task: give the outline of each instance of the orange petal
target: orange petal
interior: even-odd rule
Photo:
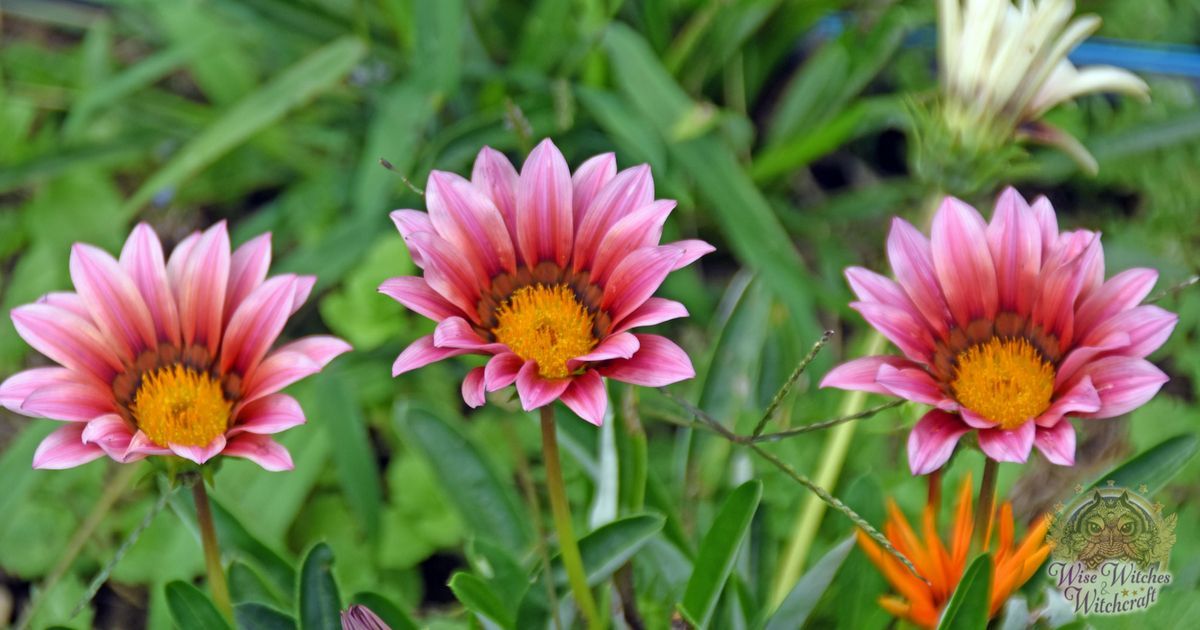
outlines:
[[[974,526],[972,511],[971,476],[969,472],[965,477],[960,487],[954,527],[950,545],[953,567],[960,576],[965,565],[966,559]]]
[[[921,574],[927,576],[934,574],[929,555],[921,541],[895,502],[889,498],[887,506],[889,517],[888,524],[895,524],[895,529],[904,545],[904,554],[916,567]]]

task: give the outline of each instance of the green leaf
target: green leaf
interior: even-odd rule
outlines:
[[[292,109],[303,104],[340,80],[366,53],[366,46],[356,38],[345,37],[322,47],[286,70],[254,92],[241,99],[179,150],[170,161],[143,183],[126,203],[125,210],[132,212],[139,208],[162,190],[178,185],[260,131],[276,122]]]
[[[637,552],[648,541],[664,527],[665,519],[660,515],[642,514],[616,520],[600,527],[584,536],[578,541],[587,581],[590,586],[596,586],[608,578]],[[565,588],[568,583],[566,573],[561,563],[561,558],[556,557],[552,562],[556,584]]]
[[[1145,484],[1149,490],[1145,494],[1150,495],[1162,488],[1167,482],[1183,469],[1196,454],[1200,443],[1196,434],[1188,433],[1169,438],[1140,454],[1133,457],[1101,477],[1094,483],[1093,487],[1104,485],[1110,480],[1114,481],[1116,486],[1133,489]]]
[[[234,615],[239,627],[257,630],[296,630],[296,621],[286,613],[261,603],[243,603],[234,607]]]
[[[383,499],[383,493],[374,451],[371,445],[360,404],[352,394],[354,390],[338,370],[326,372],[313,382],[316,392],[314,409],[308,414],[310,421],[323,426],[331,447],[331,453],[343,494],[361,524],[369,539],[374,540],[378,536]]]
[[[449,582],[449,586],[459,601],[471,611],[505,628],[513,628],[515,623],[514,613],[506,607],[503,601],[489,586],[484,580],[473,574],[464,572],[459,572],[452,576]]]
[[[525,549],[530,539],[528,517],[514,494],[511,483],[501,477],[479,447],[455,426],[426,410],[398,405],[393,412],[397,425],[408,441],[423,457],[434,471],[451,503],[455,506],[464,521],[477,535],[513,549]]]
[[[229,589],[234,603],[258,603],[276,605],[286,604],[287,598],[265,581],[258,571],[240,560],[235,560],[230,565],[228,571]]]
[[[341,604],[337,586],[332,573],[333,553],[330,547],[324,543],[318,543],[307,554],[302,565],[297,599],[299,626],[300,630],[341,630],[340,615]]]
[[[392,630],[418,630],[418,627],[406,612],[381,595],[371,592],[361,592],[351,597],[351,603],[365,606],[389,625]]]
[[[818,602],[832,583],[847,556],[854,547],[855,537],[851,537],[832,548],[803,576],[766,624],[765,630],[789,630],[803,627]]]
[[[219,630],[230,626],[208,597],[194,586],[185,582],[176,580],[167,584],[165,589],[167,602],[173,618],[180,630]]]
[[[992,561],[989,554],[981,554],[968,567],[945,608],[937,630],[948,630],[955,629],[974,630],[986,627],[989,619],[992,575]]]
[[[413,14],[416,28],[416,48],[413,58],[421,61],[414,67],[423,84],[442,92],[447,97],[457,90],[462,72],[463,60],[463,38],[466,31],[466,11],[462,0],[440,0],[436,2],[415,2]]]
[[[738,551],[747,535],[754,515],[762,496],[762,482],[752,479],[738,487],[724,502],[702,542],[680,607],[681,611],[690,622],[699,627],[707,627],[715,609],[724,586],[732,571]]]

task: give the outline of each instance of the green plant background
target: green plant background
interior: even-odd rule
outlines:
[[[519,159],[540,137],[552,137],[573,165],[600,151],[616,151],[620,165],[652,164],[658,196],[678,199],[667,236],[706,238],[719,251],[669,278],[660,294],[684,302],[693,316],[661,327],[690,351],[699,376],[671,389],[742,433],[748,432],[794,366],[827,327],[838,333],[801,379],[773,427],[786,427],[835,416],[840,394],[815,389],[821,374],[854,350],[867,327],[852,310],[841,269],[853,263],[884,271],[883,244],[890,216],[918,216],[928,191],[906,171],[906,103],[933,90],[932,48],[909,36],[933,20],[932,3],[750,0],[216,0],[83,2],[8,0],[0,13],[0,299],[5,310],[68,287],[68,246],[82,240],[116,252],[134,222],[149,221],[168,242],[220,219],[229,219],[235,243],[271,230],[277,271],[313,273],[321,278],[313,297],[288,325],[287,337],[332,330],[357,348],[320,375],[293,387],[310,422],[283,435],[297,470],[273,475],[239,460],[225,463],[214,479],[235,598],[305,615],[308,589],[331,596],[319,567],[331,552],[339,606],[359,597],[426,628],[533,627],[547,619],[527,576],[541,566],[532,544],[539,531],[516,481],[524,467],[541,488],[537,424],[505,395],[478,411],[462,406],[458,383],[476,360],[449,360],[392,380],[389,365],[399,350],[433,326],[374,291],[380,281],[415,269],[386,212],[424,205],[400,174],[420,187],[431,168],[464,172],[485,143]],[[612,386],[615,421],[599,431],[559,410],[567,479],[578,530],[589,532],[598,580],[632,556],[640,611],[650,628],[667,628],[677,608],[718,628],[763,627],[775,575],[808,492],[749,452],[711,435],[675,427],[686,414],[657,392]],[[1063,156],[1033,151],[1009,178],[1026,196],[1049,195],[1064,226],[1103,230],[1108,273],[1140,264],[1160,269],[1165,287],[1200,270],[1200,112],[1193,80],[1151,76],[1152,103],[1093,96],[1052,113],[1051,120],[1082,138],[1100,161],[1100,176],[1087,179]],[[82,614],[69,618],[85,587],[152,507],[158,493],[152,480],[140,477],[109,512],[44,604],[33,626],[172,628],[172,612],[206,599],[188,585],[204,572],[198,540],[179,500],[157,516]],[[115,471],[107,460],[56,473],[30,470],[32,450],[54,424],[0,412],[0,621],[38,589]],[[1086,427],[1088,456],[1076,469],[1051,471],[1043,462],[1001,467],[1001,488],[1029,518],[1138,452],[1200,426],[1200,288],[1163,299],[1181,318],[1172,340],[1152,358],[1173,377],[1161,395],[1131,416]],[[873,602],[887,587],[859,552],[840,544],[852,533],[849,520],[830,512],[814,538],[803,589],[815,602],[790,601],[769,627],[888,628],[891,619]],[[914,515],[925,499],[925,483],[909,475],[902,444],[920,410],[908,404],[861,422],[834,493],[877,526],[888,495]],[[1200,5],[1195,0],[1080,3],[1107,18],[1102,35],[1195,44]],[[1185,524],[1173,556],[1174,583],[1156,607],[1141,615],[1062,622],[1108,627],[1171,626],[1200,614],[1200,538]],[[1200,464],[1192,460],[1155,495],[1186,524],[1200,521]],[[815,472],[827,437],[815,432],[767,447],[802,473]],[[0,324],[0,376],[40,363],[6,320]],[[834,9],[847,11],[844,35],[814,36],[816,21]],[[1045,606],[1049,581],[1041,573],[1021,591],[1029,610]],[[946,477],[948,489],[982,462],[977,453],[963,453]],[[719,567],[727,555],[729,576],[693,578],[693,563]],[[996,189],[972,201],[987,214]],[[759,496],[743,482],[761,479]]]

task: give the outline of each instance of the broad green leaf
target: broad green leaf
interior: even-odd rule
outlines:
[[[762,494],[762,483],[756,479],[740,485],[724,502],[704,537],[680,607],[681,611],[690,622],[699,627],[707,627],[711,619],[724,586],[732,571],[738,551],[747,535]]]
[[[256,133],[273,124],[294,108],[306,102],[339,81],[365,55],[366,47],[360,40],[347,37],[333,42],[312,53],[236,103],[203,131],[180,149],[169,162],[143,183],[126,203],[125,208],[131,211],[136,210],[161,191],[180,184]]]
[[[527,516],[520,506],[510,482],[501,478],[478,446],[456,427],[425,409],[398,405],[394,412],[396,423],[402,433],[436,473],[450,501],[459,512],[464,522],[481,538],[486,538],[514,549],[524,549],[530,538]]]
[[[1196,454],[1200,444],[1196,434],[1188,433],[1169,438],[1144,452],[1133,457],[1098,479],[1093,486],[1105,485],[1111,479],[1117,487],[1136,489],[1144,484],[1148,489],[1147,495],[1152,494],[1160,489],[1183,468]]]
[[[289,599],[267,582],[256,569],[238,559],[231,563],[227,572],[231,597],[235,603],[257,603],[275,605],[282,605]]]
[[[530,577],[528,572],[508,550],[484,539],[474,539],[469,545],[468,554],[472,567],[478,575],[486,577],[490,586],[504,601],[519,602],[530,584]]]
[[[466,31],[466,9],[462,0],[440,0],[436,2],[415,2],[413,15],[416,28],[416,49],[413,57],[420,62],[414,67],[422,84],[438,90],[446,96],[452,95],[457,89],[463,68],[463,42]]]
[[[234,607],[234,615],[239,627],[257,630],[296,630],[296,620],[287,614],[270,606],[260,603],[254,602],[239,604]]]
[[[330,547],[323,543],[318,543],[308,553],[303,562],[299,578],[297,601],[299,628],[303,630],[339,630],[341,604],[337,586],[332,573],[333,553]]]
[[[182,581],[173,581],[166,585],[166,599],[176,625],[182,630],[217,630],[226,629],[230,626],[208,597],[193,585]]]
[[[980,554],[966,569],[955,591],[946,605],[937,630],[974,630],[986,627],[989,618],[992,575],[992,561],[989,554]]]
[[[659,515],[643,514],[623,518],[604,525],[582,537],[578,542],[586,576],[589,586],[596,586],[605,580],[628,560],[647,542],[662,529],[665,519]],[[556,557],[552,562],[556,584],[563,588],[569,584],[560,558]]]
[[[334,370],[323,374],[313,382],[316,389],[315,404],[308,414],[310,422],[322,425],[331,446],[331,453],[343,494],[369,538],[373,540],[378,536],[383,496],[376,459],[367,431],[366,424],[359,402],[353,395],[353,389],[341,372]]]
[[[365,606],[389,625],[392,630],[417,630],[418,627],[406,612],[383,596],[372,592],[361,592],[351,597],[351,603]]]
[[[853,536],[832,548],[803,576],[774,614],[770,616],[765,630],[790,630],[803,627],[818,602],[832,583],[843,563],[856,543]]]
[[[465,572],[458,572],[452,576],[449,582],[449,586],[459,601],[471,611],[505,628],[513,628],[515,623],[514,614],[484,580],[473,574]]]

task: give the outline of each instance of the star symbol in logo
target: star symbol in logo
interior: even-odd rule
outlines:
[[[1127,589],[1124,589],[1121,591],[1122,595],[1123,596],[1128,597],[1130,593],[1131,592]]]
[[[1115,486],[1115,480],[1111,479],[1110,479],[1106,481],[1107,486],[1111,488]]]

